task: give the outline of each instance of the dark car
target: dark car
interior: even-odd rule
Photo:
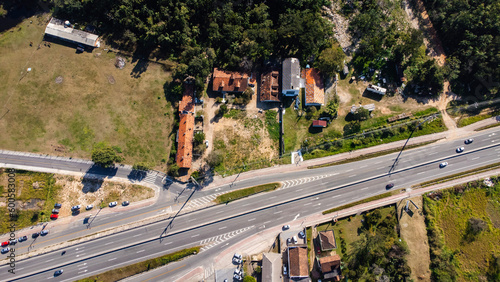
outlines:
[[[467,139],[463,142],[466,144],[471,144],[473,141],[473,139],[471,138]]]
[[[392,183],[390,183],[386,185],[386,189],[390,189],[394,187],[394,184]]]
[[[54,276],[58,276],[62,274],[63,273],[63,269],[59,270],[58,270],[54,272]]]
[[[18,242],[28,241],[26,240],[28,240],[27,236],[21,236],[23,237],[19,237]]]
[[[71,209],[72,211],[76,211],[81,209],[81,205],[75,205],[77,206],[73,206]]]
[[[122,206],[128,206],[129,205],[129,201],[124,201],[123,203],[122,201]]]
[[[41,233],[42,236],[44,236],[48,234],[49,232],[49,230],[42,230]]]
[[[9,241],[10,246],[11,245],[15,245],[18,241],[17,239],[12,239],[10,240]]]
[[[8,246],[7,248],[3,248],[1,251],[2,254],[4,254],[10,251],[10,249]]]
[[[53,209],[52,212],[54,214],[58,214],[59,213],[59,209]]]
[[[38,232],[36,232],[32,234],[32,238],[36,238],[41,234]]]
[[[58,203],[57,202],[54,206],[55,209],[60,209],[62,206],[62,204]]]

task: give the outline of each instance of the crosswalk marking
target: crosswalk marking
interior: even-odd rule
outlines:
[[[215,194],[208,195],[200,198],[194,199],[189,201],[185,207],[184,206],[183,210],[188,210],[199,209],[200,207],[207,206],[213,203],[213,201],[215,198],[224,193],[213,193]]]
[[[337,173],[332,174],[322,175],[311,177],[309,177],[291,180],[282,181],[283,185],[282,187],[277,190],[284,189],[299,185],[315,181],[328,177],[335,175],[337,175]]]
[[[223,242],[228,240],[239,234],[240,234],[254,227],[254,225],[248,227],[237,230],[230,232],[225,233],[211,238],[205,239],[200,242],[200,245],[206,245],[200,249],[200,253],[207,250],[222,243]]]

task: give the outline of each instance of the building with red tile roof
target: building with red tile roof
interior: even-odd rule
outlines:
[[[293,246],[288,248],[288,255],[289,277],[290,279],[294,279],[309,278],[309,270],[307,252],[307,247],[299,246]]]
[[[213,75],[213,92],[233,92],[242,93],[247,89],[248,85],[249,75],[245,73],[233,72],[229,71],[221,70],[217,68],[214,68]]]
[[[335,255],[319,258],[319,262],[321,270],[321,272],[325,281],[340,281],[341,279],[341,260],[339,255],[335,253]]]
[[[323,128],[327,127],[327,121],[325,120],[314,120],[312,124],[312,127],[318,127]]]
[[[179,129],[177,135],[177,150],[176,161],[177,165],[181,168],[190,168],[192,163],[193,140],[194,136],[195,117],[194,116],[194,103],[193,99],[194,93],[194,83],[184,82],[184,91],[183,96],[179,104],[179,118],[180,116]]]
[[[270,71],[263,72],[261,76],[260,95],[260,102],[280,102],[279,91],[279,71],[274,71],[268,70]]]
[[[333,230],[326,230],[324,231],[320,231],[318,235],[322,251],[331,250],[335,248],[336,248],[336,243]]]
[[[314,68],[305,68],[302,74],[305,79],[305,106],[320,106],[324,105],[325,99],[325,93],[323,83],[319,71]]]

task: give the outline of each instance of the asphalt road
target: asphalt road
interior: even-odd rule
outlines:
[[[342,165],[298,172],[291,174],[267,175],[257,178],[239,182],[237,186],[242,187],[248,183],[252,185],[280,180],[296,180],[296,184],[274,192],[259,195],[180,216],[77,245],[66,250],[65,254],[61,256],[61,250],[16,262],[16,275],[8,276],[15,281],[40,281],[50,279],[61,281],[68,281],[85,277],[113,268],[157,256],[202,243],[206,239],[239,230],[245,230],[242,234],[246,236],[272,226],[281,225],[294,219],[320,212],[326,209],[385,192],[385,185],[390,182],[395,183],[395,189],[410,186],[414,184],[497,162],[500,156],[500,131],[490,131],[476,134],[474,144],[463,145],[463,140],[440,143],[403,152],[396,165],[389,174],[397,154],[390,155]],[[167,275],[157,278],[169,280],[183,271],[190,270],[184,267],[172,270],[168,267],[148,272],[140,278],[147,279],[171,270]],[[203,252],[198,255],[183,261],[199,265],[205,256]],[[41,239],[57,238],[63,239],[63,234],[52,233]],[[54,279],[53,271],[64,268],[64,274]],[[465,150],[462,154],[454,152],[457,146],[465,146]],[[439,169],[439,162],[447,161],[449,165],[445,168]],[[0,270],[7,272],[8,267],[2,266]],[[220,187],[222,191],[230,187]],[[214,191],[199,192],[209,193]]]

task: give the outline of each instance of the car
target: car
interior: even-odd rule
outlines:
[[[390,183],[386,185],[386,189],[390,189],[394,187],[394,184],[392,183]]]
[[[291,238],[287,238],[286,243],[287,241],[287,245],[292,243],[292,239]]]
[[[41,234],[38,232],[36,232],[32,234],[32,238],[36,238]]]
[[[285,266],[283,266],[283,274],[286,275],[287,275],[287,267]]]
[[[77,206],[73,206],[71,209],[72,211],[79,210],[81,209],[81,205],[75,205]]]
[[[464,147],[458,147],[456,150],[457,153],[460,153],[464,151]]]
[[[58,219],[58,214],[51,214],[50,217],[50,219],[54,220]]]
[[[297,244],[298,241],[297,236],[293,236],[292,239],[294,244]]]
[[[93,208],[95,206],[91,205],[87,205],[86,208],[86,210],[89,210]]]
[[[54,208],[59,209],[62,207],[62,204],[58,203],[57,202],[54,206]]]
[[[10,246],[11,245],[15,245],[18,241],[17,239],[12,239],[10,240],[9,241]]]
[[[281,228],[284,230],[287,230],[291,227],[289,225],[285,225]]]
[[[62,274],[63,273],[63,269],[59,269],[61,270],[58,270],[54,272],[54,276],[58,276]]]
[[[236,270],[235,268],[234,274],[240,276],[242,275],[242,271],[237,268]]]
[[[54,214],[58,214],[59,213],[59,209],[53,209],[52,212]]]
[[[232,260],[234,264],[238,264],[238,265],[242,263],[242,260],[238,258],[234,257],[233,256],[233,260]]]
[[[463,142],[466,144],[471,144],[474,140],[471,138],[467,139]]]
[[[116,200],[115,202],[111,202],[109,203],[109,207],[113,207],[117,205],[117,204]]]
[[[122,206],[128,206],[129,205],[129,201],[124,201],[123,203],[122,201]]]
[[[4,247],[9,245],[10,244],[9,241],[6,241],[1,243],[1,247]]]
[[[234,274],[233,276],[234,280],[240,281],[241,279],[242,281],[242,277],[240,275]]]
[[[1,250],[2,255],[3,254],[4,254],[10,251],[10,248],[8,247],[4,248]]]
[[[40,234],[43,236],[47,235],[49,232],[49,230],[42,230]]]
[[[210,147],[209,146],[209,142],[210,141],[206,140],[205,141],[206,148]]]
[[[28,241],[26,240],[28,240],[27,236],[21,236],[23,237],[19,237],[18,242]]]
[[[442,168],[446,167],[448,164],[448,162],[444,162],[440,164],[439,167]]]
[[[299,238],[305,238],[305,235],[303,231],[300,231],[298,234]]]
[[[237,253],[236,252],[233,256],[233,258],[236,258],[241,260],[242,259],[242,255]]]
[[[82,45],[78,45],[76,49],[77,51],[77,53],[82,53],[86,50],[85,49]]]

